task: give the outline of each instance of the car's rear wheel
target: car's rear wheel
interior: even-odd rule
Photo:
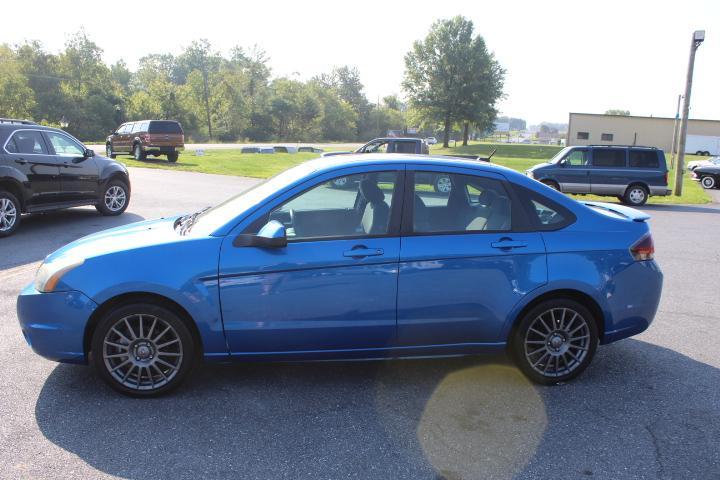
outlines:
[[[129,396],[146,397],[161,395],[179,386],[188,375],[196,359],[196,350],[192,335],[186,324],[173,312],[165,308],[150,303],[137,303],[118,308],[110,312],[99,321],[92,337],[90,358],[92,364],[103,380],[116,390]]]
[[[139,143],[134,145],[133,150],[133,156],[135,160],[141,161],[146,159],[147,158],[147,154],[142,149],[141,145]]]
[[[534,382],[547,385],[555,384],[567,381],[579,375],[590,363],[598,345],[598,334],[596,324],[592,315],[586,307],[571,299],[554,299],[540,303],[529,311],[521,320],[511,340],[512,353],[517,364],[524,374]]]
[[[642,185],[630,185],[627,189],[623,197],[623,202],[633,206],[640,206],[644,205],[647,201],[649,194],[647,188]]]
[[[179,157],[179,153],[177,152],[167,153],[167,158],[169,162],[173,163],[177,162],[177,161]]]
[[[106,146],[106,156],[109,158],[114,159],[116,158],[116,154],[113,152],[112,145],[108,143]]]
[[[122,214],[128,207],[130,199],[130,192],[128,186],[124,183],[118,180],[113,180],[106,185],[101,194],[96,205],[96,209],[102,214],[106,216],[116,216]]]
[[[700,182],[703,187],[707,189],[711,189],[715,188],[716,184],[716,180],[715,177],[706,175],[701,178]]]
[[[6,191],[0,191],[0,237],[5,237],[14,233],[18,227],[21,217],[21,208],[20,203],[14,195]]]

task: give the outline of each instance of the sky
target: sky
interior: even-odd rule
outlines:
[[[405,55],[414,41],[424,38],[433,22],[460,14],[474,21],[475,29],[506,70],[505,97],[499,104],[500,114],[526,119],[531,125],[544,121],[567,123],[569,112],[602,113],[611,108],[629,110],[633,115],[675,116],[678,96],[684,89],[692,31],[704,28],[707,39],[697,52],[691,102],[691,118],[720,119],[720,0],[643,1],[639,0],[516,1],[511,2],[457,0],[399,2],[367,0],[359,2],[333,1],[174,1],[121,2],[72,0],[65,2],[40,0],[31,3],[34,14],[28,14],[25,2],[4,2],[2,17],[8,19],[0,30],[0,43],[16,44],[28,40],[40,40],[48,51],[59,52],[71,34],[82,28],[104,51],[104,60],[110,64],[122,58],[133,70],[142,56],[152,53],[178,53],[194,39],[207,38],[218,52],[227,54],[232,47],[257,45],[267,52],[274,76],[287,76],[304,80],[343,64],[358,67],[369,100],[395,93],[400,94]]]

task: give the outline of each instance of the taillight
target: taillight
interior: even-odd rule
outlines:
[[[641,261],[652,260],[654,257],[655,248],[654,250],[654,243],[651,235],[648,234],[642,238],[635,244],[630,248],[630,252],[633,257],[636,261]]]
[[[668,172],[665,172],[664,177],[664,181],[666,186],[668,183]]]

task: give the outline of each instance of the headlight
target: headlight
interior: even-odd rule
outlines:
[[[36,290],[45,293],[53,292],[64,274],[84,263],[84,259],[80,259],[73,257],[62,257],[49,263],[43,263],[37,272],[34,284]]]
[[[527,170],[526,172],[526,176],[527,176],[534,179],[534,174],[532,170]]]

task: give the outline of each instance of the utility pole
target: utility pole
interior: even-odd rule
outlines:
[[[680,125],[680,130],[678,146],[678,160],[675,172],[675,181],[674,196],[682,196],[682,185],[684,170],[684,164],[685,150],[691,93],[694,65],[696,51],[705,38],[705,30],[698,30],[693,33],[691,45],[688,67],[682,117]]]
[[[680,109],[682,96],[681,93],[678,97],[676,113],[675,120],[673,128],[673,137],[671,151],[671,168],[673,168],[675,163],[675,158],[677,151],[678,128],[680,117]]]

